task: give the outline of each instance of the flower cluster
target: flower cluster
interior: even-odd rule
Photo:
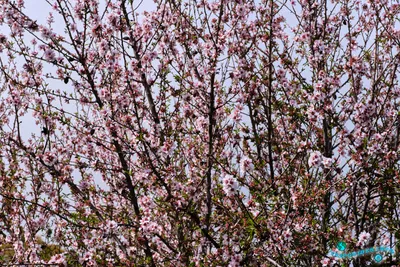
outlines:
[[[223,178],[223,189],[226,195],[230,197],[230,196],[234,196],[236,192],[237,188],[237,183],[235,179],[232,175],[225,175]]]

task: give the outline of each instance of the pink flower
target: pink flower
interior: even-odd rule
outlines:
[[[48,263],[49,264],[61,264],[65,265],[66,264],[66,260],[64,255],[60,254],[59,254],[52,256]]]
[[[230,259],[229,267],[239,267],[240,265],[241,256],[239,255],[234,255],[232,256],[231,257],[231,261]]]
[[[81,180],[79,184],[80,189],[85,190],[89,187],[89,183],[87,181],[83,180]]]
[[[50,152],[46,152],[43,156],[43,160],[45,164],[50,165],[50,166],[55,164],[57,160],[57,157],[53,154],[55,153]]]
[[[370,234],[364,231],[360,233],[357,244],[355,245],[360,246],[362,247],[365,246],[369,239],[370,238]]]
[[[321,262],[323,267],[324,266],[329,266],[331,264],[335,264],[336,262],[337,261],[332,259],[326,258],[324,258]]]
[[[195,124],[197,129],[199,130],[203,130],[207,129],[208,122],[207,121],[204,117],[200,117],[196,120]]]
[[[90,252],[86,252],[83,257],[80,258],[79,262],[81,263],[86,262],[92,259],[93,255],[94,254]]]
[[[55,59],[55,55],[54,51],[48,48],[47,47],[44,53],[44,58],[49,61],[54,61]]]
[[[316,122],[317,122],[319,115],[315,109],[315,108],[312,104],[307,111],[307,113],[306,111],[308,117],[310,121],[315,123]]]
[[[118,226],[117,222],[116,222],[112,220],[107,220],[106,225],[105,225],[107,230],[112,230],[117,228]]]
[[[246,171],[252,170],[251,169],[254,167],[250,158],[247,157],[243,157],[241,160],[240,166],[240,170],[243,175]]]
[[[327,168],[331,167],[332,163],[333,163],[333,159],[325,157],[323,157],[322,163],[325,168]]]
[[[48,39],[52,37],[52,33],[51,30],[42,26],[40,26],[40,30],[42,34],[42,36],[44,39]]]
[[[322,160],[322,156],[320,152],[318,151],[314,152],[313,151],[310,155],[308,162],[309,166],[313,167],[318,166],[321,164]]]
[[[225,175],[223,179],[223,189],[226,195],[231,196],[233,196],[237,188],[237,183],[232,175]]]
[[[234,108],[233,112],[230,117],[235,121],[238,122],[241,120],[242,116],[241,117],[241,112],[243,108],[244,107],[240,104],[239,104]]]
[[[293,208],[296,209],[298,206],[298,200],[297,202],[298,197],[298,193],[292,188],[291,190],[290,188],[291,199],[293,204]]]
[[[383,237],[381,244],[385,246],[389,246],[390,244],[390,240],[389,235],[388,237],[387,235]]]
[[[292,234],[290,230],[288,229],[283,232],[281,237],[282,237],[284,241],[291,241],[292,239]]]

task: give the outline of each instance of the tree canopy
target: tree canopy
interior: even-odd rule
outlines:
[[[393,0],[360,1],[356,0],[217,0],[155,0],[151,3],[129,0],[0,0],[0,243],[2,249],[9,248],[7,263],[54,264],[74,266],[318,266],[370,266],[375,260],[369,256],[342,258],[328,256],[329,251],[338,252],[337,242],[345,242],[347,252],[381,245],[399,250],[399,196],[400,192],[399,159],[400,125],[398,68],[400,56],[399,4]],[[393,265],[398,263],[395,255],[382,252],[382,262]]]

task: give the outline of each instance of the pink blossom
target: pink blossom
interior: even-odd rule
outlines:
[[[254,166],[253,165],[251,159],[246,156],[241,159],[240,168],[241,173],[244,174],[248,171],[253,169]]]
[[[52,256],[50,260],[49,259],[48,264],[59,264],[63,266],[65,266],[67,262],[67,260],[66,260],[64,255],[62,254],[57,254],[53,256]]]
[[[237,189],[237,183],[235,179],[232,175],[225,175],[223,178],[223,189],[226,195],[231,196],[233,196],[235,193]]]
[[[314,167],[319,166],[322,162],[322,156],[320,152],[318,151],[316,151],[311,153],[308,161],[309,166]]]
[[[324,258],[321,262],[323,267],[324,266],[330,266],[335,264],[336,262],[336,260],[328,258]]]
[[[368,233],[364,231],[362,232],[361,232],[358,238],[357,246],[358,246],[362,247],[366,245],[371,235]]]
[[[44,58],[49,61],[54,61],[56,56],[55,55],[54,51],[52,49],[48,48],[47,48],[44,53]]]
[[[327,168],[331,167],[333,163],[333,159],[325,157],[323,157],[322,163],[325,168]]]

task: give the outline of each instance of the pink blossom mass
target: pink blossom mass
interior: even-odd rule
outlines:
[[[376,264],[370,256],[340,258],[327,255],[340,242],[346,242],[348,251],[384,246],[400,252],[400,81],[400,4],[395,0],[291,0],[0,0],[0,266],[81,266],[194,267],[251,266],[270,267],[347,266],[362,267]],[[381,266],[400,266],[397,254],[381,252]]]

